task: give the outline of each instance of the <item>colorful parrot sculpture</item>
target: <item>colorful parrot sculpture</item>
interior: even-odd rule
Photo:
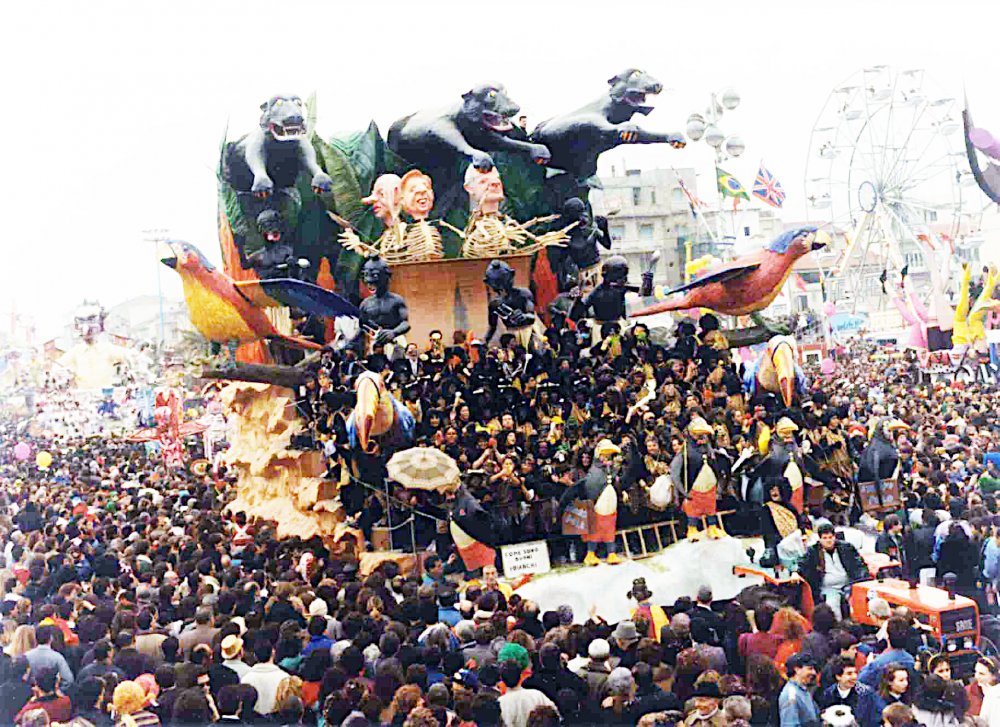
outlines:
[[[760,357],[746,368],[744,376],[744,389],[751,400],[762,391],[779,395],[785,406],[790,407],[796,394],[803,395],[807,387],[807,379],[797,361],[797,348],[795,340],[789,336],[774,336],[767,343]]]
[[[310,314],[328,317],[360,315],[357,307],[337,294],[310,283],[292,279],[279,279],[236,281],[212,265],[196,247],[181,241],[166,242],[171,254],[160,261],[180,274],[191,323],[209,341],[230,345],[232,352],[236,344],[266,339],[277,339],[299,348],[319,350],[323,347],[314,342],[280,333],[265,313],[264,308],[286,306],[302,309]]]
[[[195,421],[184,421],[181,395],[172,387],[156,391],[153,414],[156,426],[140,430],[127,437],[128,442],[157,442],[160,446],[164,462],[168,468],[182,468],[184,464],[184,437],[204,432],[208,427],[203,423]]]
[[[371,371],[365,371],[358,376],[354,386],[357,398],[356,405],[347,422],[348,439],[352,448],[359,448],[365,453],[371,455],[386,450],[385,445],[400,446],[407,446],[413,443],[416,423],[409,410],[388,391],[381,376]],[[382,443],[376,442],[377,437]]]
[[[816,227],[801,227],[783,232],[766,247],[709,269],[703,276],[668,292],[665,300],[629,313],[630,317],[644,316],[662,312],[706,308],[721,314],[737,316],[746,315],[765,309],[776,298],[797,260],[810,252],[826,246],[828,237],[825,233],[817,233]]]

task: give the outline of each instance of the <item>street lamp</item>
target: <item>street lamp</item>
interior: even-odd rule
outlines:
[[[732,88],[727,88],[710,95],[709,103],[704,113],[694,112],[687,118],[686,133],[691,142],[703,140],[715,150],[715,157],[717,165],[726,159],[740,157],[745,150],[745,144],[741,138],[735,135],[727,137],[725,133],[720,127],[720,120],[727,111],[731,111],[738,107],[741,102],[741,97],[738,91]]]
[[[716,169],[727,159],[740,157],[745,151],[745,143],[742,138],[736,135],[727,136],[719,123],[727,111],[732,111],[740,105],[741,97],[738,91],[730,87],[710,94],[709,104],[704,112],[696,112],[689,115],[685,129],[688,139],[692,142],[703,141],[714,150],[715,163]],[[689,237],[685,242],[685,279],[688,278],[688,268],[692,258],[693,239]],[[716,243],[716,237],[706,223],[705,227],[710,238]]]

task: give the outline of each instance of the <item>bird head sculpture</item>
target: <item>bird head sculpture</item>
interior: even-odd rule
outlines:
[[[779,392],[785,407],[791,406],[796,387],[796,362],[797,348],[794,339],[788,336],[775,336],[768,342],[765,354],[773,368]]]
[[[214,271],[214,265],[194,246],[186,242],[177,240],[171,240],[163,243],[164,255],[161,259],[162,263],[181,274],[188,273],[197,273],[203,271]]]
[[[827,245],[830,239],[828,234],[813,227],[801,227],[787,230],[776,237],[767,247],[768,251],[797,258],[805,255],[812,251],[821,249]]]

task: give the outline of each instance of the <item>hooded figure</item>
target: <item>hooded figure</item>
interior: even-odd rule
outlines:
[[[806,467],[803,454],[794,437],[799,428],[789,417],[782,417],[775,426],[775,436],[771,437],[767,445],[767,454],[756,469],[756,474],[762,481],[767,492],[773,484],[787,482],[790,492],[787,502],[799,513],[803,513],[805,504],[805,479]]]
[[[789,504],[791,497],[791,492],[787,481],[775,481],[766,484],[767,498],[761,510],[761,532],[764,540],[765,552],[760,561],[762,565],[772,567],[778,563],[778,544],[799,528],[799,513]]]
[[[674,458],[671,464],[671,477],[677,491],[684,499],[682,508],[688,520],[687,538],[692,541],[701,540],[704,535],[701,531],[701,518],[706,516],[708,536],[714,540],[726,535],[716,514],[717,500],[717,488],[719,475],[727,465],[721,458],[720,454],[713,450],[709,442],[714,430],[703,418],[696,416],[689,423],[683,448]]]
[[[899,459],[898,449],[894,441],[898,431],[909,429],[908,425],[898,419],[880,419],[871,426],[872,435],[871,440],[858,456],[858,468],[857,483],[875,482],[881,505],[891,504],[884,502],[883,481],[898,479]]]
[[[587,533],[582,536],[582,540],[587,543],[588,550],[584,563],[591,566],[599,565],[600,560],[596,553],[596,546],[600,543],[605,544],[608,564],[613,565],[622,562],[615,551],[616,547],[615,542],[618,504],[617,473],[618,467],[615,463],[615,458],[621,454],[621,449],[608,439],[602,439],[595,448],[594,461],[586,476],[565,491],[559,504],[562,510],[575,499],[589,501],[593,506],[594,517],[588,519]]]

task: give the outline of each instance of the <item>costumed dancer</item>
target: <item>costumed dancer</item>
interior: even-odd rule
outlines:
[[[455,492],[448,495],[450,514],[449,531],[467,571],[472,571],[496,564],[496,552],[489,544],[495,541],[494,533],[498,532],[489,513],[484,509],[476,498],[462,485]]]
[[[597,545],[603,543],[607,552],[606,562],[611,565],[619,564],[621,560],[615,551],[616,547],[615,539],[618,507],[617,470],[616,458],[621,455],[621,449],[608,439],[602,439],[595,448],[594,461],[586,476],[564,492],[560,502],[561,511],[575,499],[589,501],[593,507],[593,517],[588,518],[587,531],[581,538],[587,545],[588,552],[584,560],[585,565],[595,566],[601,561],[596,553]]]
[[[648,631],[647,636],[659,642],[661,637],[661,631],[664,627],[669,625],[669,618],[662,607],[651,602],[652,594],[647,586],[645,578],[640,577],[633,580],[632,588],[627,594],[627,598],[634,598],[637,602],[637,606],[631,610],[630,618],[636,624],[641,617],[648,625]]]
[[[696,416],[689,423],[683,447],[675,456],[671,466],[671,478],[679,494],[684,498],[682,509],[686,515],[688,524],[686,536],[691,541],[701,540],[704,536],[701,527],[702,517],[706,520],[708,538],[717,539],[726,535],[717,515],[717,503],[718,473],[729,467],[712,448],[709,442],[714,430],[703,418]]]

